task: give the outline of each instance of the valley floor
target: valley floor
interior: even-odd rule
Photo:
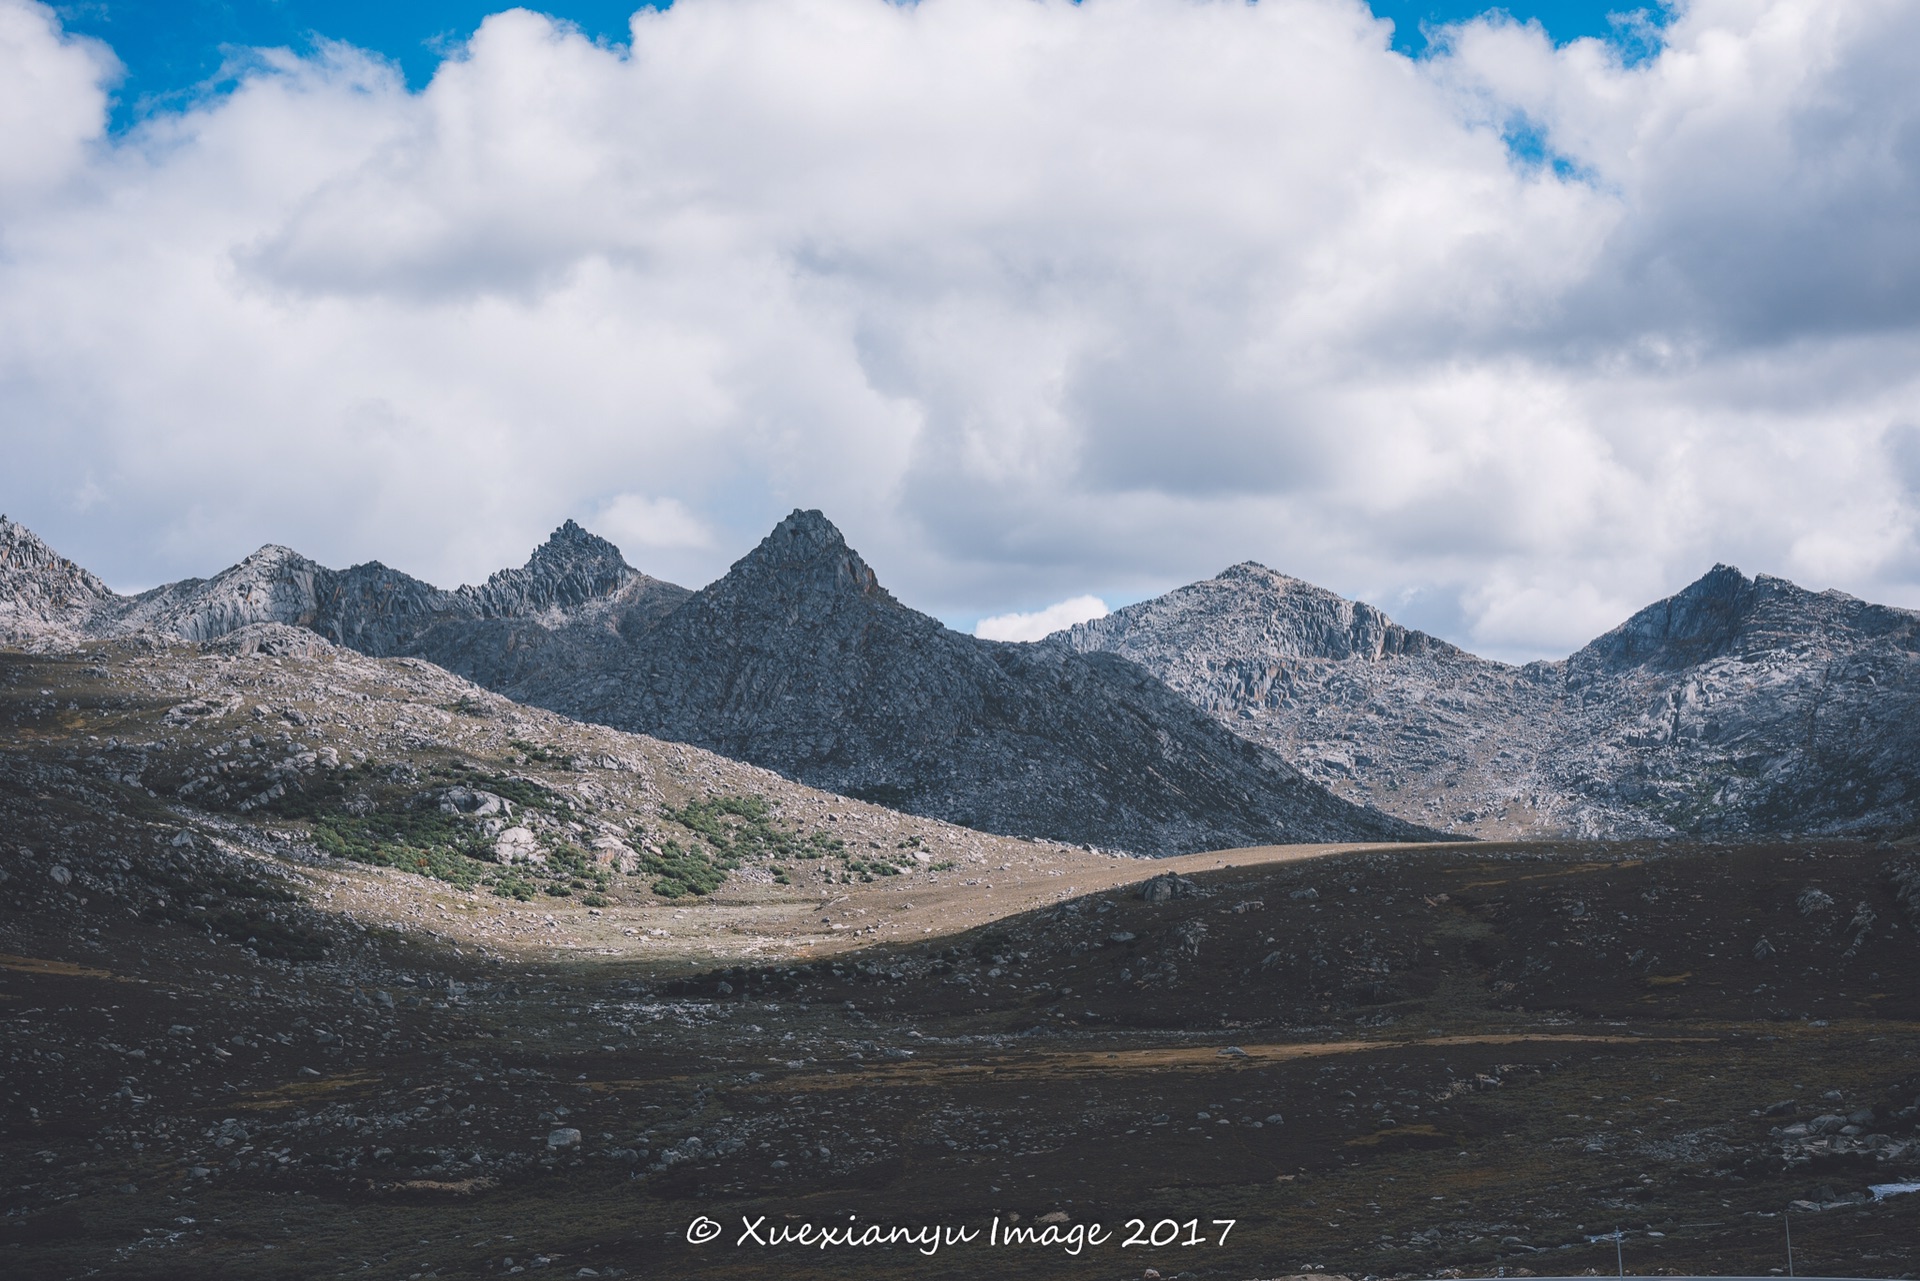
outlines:
[[[605,956],[621,919],[561,906],[549,938],[487,956],[435,921],[457,895],[405,873],[302,868],[325,956],[280,962],[166,923],[94,929],[96,903],[12,878],[0,935],[0,1014],[8,1026],[0,1266],[11,1276],[654,1276],[1201,1277],[1579,1274],[1613,1269],[1617,1226],[1630,1271],[1750,1273],[1784,1269],[1788,1205],[1799,1274],[1911,1276],[1920,1257],[1920,1195],[1872,1202],[1868,1188],[1920,1175],[1920,997],[1913,982],[1914,939],[1886,879],[1897,850],[1823,847],[1463,847],[1224,856],[1139,896],[1164,865],[1138,863],[1069,899],[901,942],[825,939],[818,959],[767,961],[743,908],[651,943]],[[937,1249],[736,1244],[745,1226],[931,1225],[993,1233],[995,1218],[1041,1242],[950,1241]],[[384,913],[339,907],[366,881],[382,882]],[[1799,908],[1808,889],[1841,905],[1839,922]],[[1856,899],[1877,915],[1860,941],[1846,931]],[[1097,1222],[1116,1235],[1075,1249],[1075,1230]],[[690,1224],[716,1222],[719,1239],[690,1245]]]

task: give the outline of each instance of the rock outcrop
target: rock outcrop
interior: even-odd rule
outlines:
[[[97,577],[56,553],[26,527],[0,514],[0,645],[15,648],[33,648],[72,634],[84,625],[113,594]]]

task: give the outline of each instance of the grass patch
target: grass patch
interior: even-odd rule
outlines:
[[[566,799],[535,781],[494,774],[457,760],[434,765],[420,781],[407,781],[370,761],[358,766],[347,766],[272,801],[263,808],[279,817],[308,822],[317,846],[332,857],[412,872],[468,890],[486,882],[505,897],[523,898],[513,887],[527,877],[499,872],[493,860],[492,840],[473,816],[442,811],[430,798],[435,788],[454,786],[492,793],[519,811],[536,811],[563,819],[573,812]],[[587,857],[575,850],[575,858],[564,860],[563,874],[574,874]]]
[[[662,817],[686,831],[691,839],[666,838],[643,854],[635,875],[651,876],[653,892],[667,899],[707,896],[721,887],[729,873],[748,861],[768,860],[776,883],[791,884],[787,862],[845,853],[844,841],[821,833],[803,834],[780,824],[762,796],[734,794],[693,800],[678,809],[663,806]],[[636,844],[646,843],[646,833],[635,832]]]

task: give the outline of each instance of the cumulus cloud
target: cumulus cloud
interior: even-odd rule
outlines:
[[[52,13],[41,5],[0,4],[0,66],[7,70],[0,78],[0,136],[8,140],[0,150],[0,211],[59,187],[81,167],[87,146],[101,135],[105,111],[105,84],[118,77],[118,64],[109,52],[93,41],[64,38]]]
[[[672,498],[656,498],[633,494],[620,494],[606,503],[593,515],[591,523],[594,530],[623,548],[629,557],[640,551],[675,549],[706,549],[714,544],[712,532],[684,503]]]
[[[103,136],[111,55],[66,37],[44,4],[0,2],[0,441],[9,459],[0,504],[122,587],[215,569],[269,539],[339,564],[374,557],[449,584],[513,563],[566,516],[598,523],[645,570],[695,585],[720,572],[792,506],[825,508],[903,600],[946,616],[974,616],[1089,589],[1143,595],[1251,558],[1385,605],[1482,653],[1556,655],[1719,560],[1920,605],[1920,499],[1905,463],[1920,387],[1920,90],[1910,73],[1920,13],[1908,0],[1692,0],[1646,59],[1491,16],[1441,32],[1434,56],[1409,61],[1359,0],[920,0],[689,0],[634,16],[630,46],[605,47],[526,9],[491,16],[416,94],[380,59],[343,46],[257,56],[234,90]]]
[[[1079,623],[1106,616],[1110,612],[1104,601],[1091,595],[1083,595],[1068,599],[1030,613],[1009,613],[981,619],[974,628],[974,634],[985,639],[999,641],[1034,641]]]

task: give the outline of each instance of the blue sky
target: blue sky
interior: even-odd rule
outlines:
[[[412,88],[424,86],[447,49],[467,38],[485,15],[511,6],[496,0],[412,0],[408,4],[384,0],[61,0],[52,5],[69,31],[94,36],[112,46],[128,73],[116,96],[114,118],[118,127],[221,87],[221,71],[236,50],[284,46],[307,52],[317,36],[376,51],[401,65]],[[1585,36],[1617,36],[1619,29],[1609,12],[1638,7],[1626,0],[1519,0],[1501,7],[1468,0],[1372,0],[1374,12],[1395,22],[1395,47],[1417,56],[1427,48],[1422,27],[1457,21],[1500,7],[1521,20],[1538,19],[1559,44]],[[597,39],[624,44],[635,0],[554,0],[523,6],[566,19]]]

